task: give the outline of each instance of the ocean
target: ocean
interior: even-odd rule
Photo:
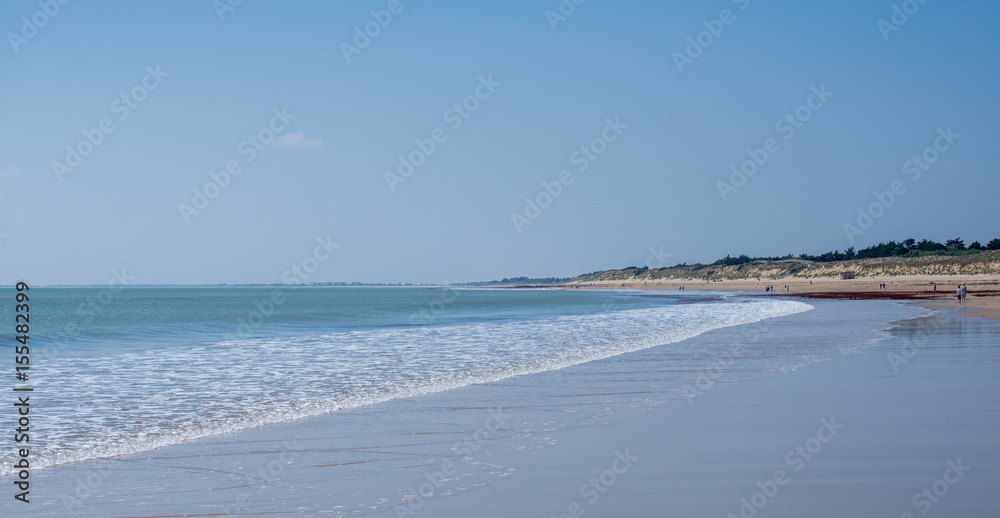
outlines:
[[[757,343],[749,325],[811,311],[814,305],[783,298],[728,293],[608,291],[541,289],[302,287],[267,287],[31,288],[32,457],[34,469],[87,459],[142,452],[188,440],[234,432],[255,427],[533,373],[543,372],[663,345],[676,372],[714,371],[712,382],[773,376],[875,341],[891,319],[913,316],[914,309],[891,304],[879,317],[838,313],[838,323],[816,317],[812,325],[831,327],[828,342],[796,343],[794,329],[783,344]],[[686,340],[706,332],[736,326],[749,326],[727,344],[691,346]],[[11,475],[13,446],[0,451],[0,476]],[[14,348],[12,328],[4,331],[3,341]],[[694,397],[678,388],[677,397]]]

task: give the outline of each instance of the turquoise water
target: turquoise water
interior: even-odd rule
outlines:
[[[772,298],[695,293],[685,294],[565,290],[495,290],[448,288],[131,288],[32,288],[31,321],[34,451],[36,468],[91,458],[144,451],[186,440],[525,374],[551,370],[669,343],[678,368],[706,353],[686,346],[682,341],[708,331],[809,311],[813,307],[802,302]],[[761,371],[787,369],[794,355],[785,358],[764,357],[755,368]],[[13,348],[13,335],[2,337]]]

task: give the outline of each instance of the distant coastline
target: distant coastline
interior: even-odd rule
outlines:
[[[924,255],[880,257],[829,261],[815,261],[798,258],[758,259],[729,261],[721,260],[713,264],[678,265],[662,268],[632,267],[599,271],[567,279],[507,279],[486,284],[494,287],[521,288],[556,287],[570,289],[703,290],[720,290],[764,293],[767,286],[771,287],[770,295],[802,298],[915,300],[928,307],[958,307],[955,291],[959,285],[966,285],[970,297],[960,306],[971,316],[1000,319],[1000,250],[977,251],[947,255]],[[854,278],[842,279],[841,273],[852,273]]]
[[[912,275],[967,275],[1000,274],[1000,249],[959,255],[923,255],[910,257],[900,256],[856,259],[822,262],[793,258],[749,261],[735,264],[679,265],[663,268],[633,267],[595,272],[570,279],[565,282],[583,282],[613,280],[699,279],[706,280],[728,280],[757,278],[774,280],[786,277],[834,277],[848,271],[858,277]]]

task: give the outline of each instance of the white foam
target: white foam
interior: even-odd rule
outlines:
[[[40,369],[35,380],[44,389],[43,408],[32,424],[41,443],[36,468],[80,460],[141,452],[188,440],[350,408],[557,369],[664,344],[676,343],[708,331],[809,311],[813,306],[789,300],[755,300],[734,302],[685,304],[525,321],[493,321],[437,326],[363,329],[163,348],[89,358],[82,362],[63,362]],[[0,476],[10,475],[11,459],[3,458]],[[682,348],[671,353],[685,354]]]

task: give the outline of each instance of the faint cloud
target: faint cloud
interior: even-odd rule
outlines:
[[[5,167],[0,167],[0,177],[9,177],[20,176],[23,174],[21,170],[16,167],[12,166],[7,166]]]
[[[295,149],[318,148],[323,146],[322,140],[315,138],[307,138],[304,133],[288,133],[275,140],[275,145],[279,147]]]

